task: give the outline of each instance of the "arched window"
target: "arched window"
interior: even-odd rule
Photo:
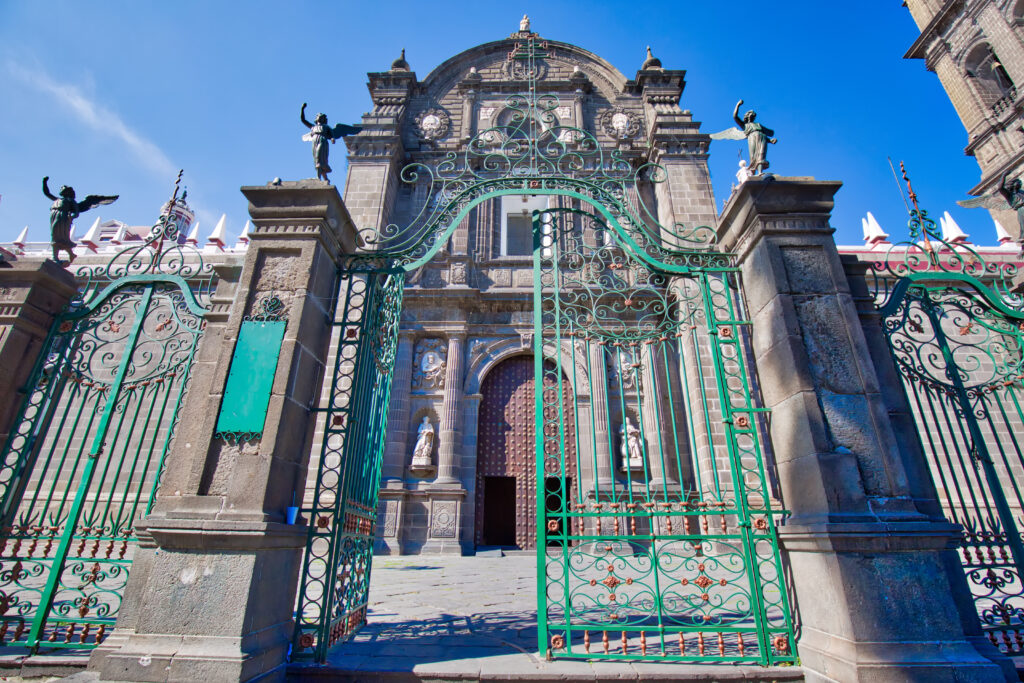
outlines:
[[[985,105],[992,106],[1005,97],[1015,97],[1016,90],[1015,85],[1006,70],[997,58],[990,45],[986,43],[977,46],[969,53],[965,61],[965,73]]]

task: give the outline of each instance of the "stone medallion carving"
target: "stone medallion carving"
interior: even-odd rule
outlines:
[[[446,365],[445,356],[445,343],[439,339],[427,339],[420,341],[417,345],[414,360],[415,365],[413,373],[412,384],[412,390],[427,391],[444,388],[445,369]]]
[[[440,109],[434,108],[420,112],[415,119],[415,123],[420,137],[426,140],[437,140],[444,137],[449,131],[451,122],[448,113]]]
[[[430,535],[434,538],[456,538],[456,531],[457,503],[453,501],[436,501],[432,501]]]
[[[636,113],[617,108],[604,111],[599,118],[599,122],[606,134],[616,139],[623,140],[633,138],[640,134],[643,128],[642,120]]]

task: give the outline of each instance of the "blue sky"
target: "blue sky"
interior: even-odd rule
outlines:
[[[28,224],[30,240],[48,240],[48,205],[38,186],[46,174],[54,185],[72,184],[80,195],[120,193],[121,199],[79,218],[78,235],[99,215],[136,224],[152,224],[181,167],[206,235],[222,212],[230,234],[238,234],[248,215],[239,186],[315,176],[297,111],[304,100],[335,122],[356,122],[370,107],[365,72],[386,70],[402,48],[421,80],[441,61],[474,45],[508,36],[526,11],[540,36],[572,43],[598,53],[631,78],[642,63],[648,43],[666,67],[687,70],[687,84],[681,104],[711,133],[728,126],[735,101],[741,97],[780,138],[769,151],[772,172],[844,181],[833,216],[839,243],[861,243],[860,217],[870,209],[894,239],[906,235],[906,212],[885,158],[905,160],[923,206],[934,215],[948,209],[975,242],[995,243],[992,221],[985,211],[962,209],[954,204],[980,179],[976,162],[962,153],[967,136],[935,75],[926,71],[922,61],[901,59],[919,32],[898,0],[843,3],[809,0],[778,2],[540,2],[500,3],[252,1],[102,2],[0,0],[0,241],[10,241]],[[718,207],[728,195],[741,143],[713,142],[710,163]],[[341,145],[334,148],[334,180],[341,183]]]

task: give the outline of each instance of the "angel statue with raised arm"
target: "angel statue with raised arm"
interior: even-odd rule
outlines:
[[[767,144],[774,144],[778,142],[774,135],[774,131],[756,122],[756,113],[752,110],[748,110],[740,120],[739,115],[739,109],[743,102],[742,98],[737,103],[733,113],[734,120],[741,128],[732,127],[710,135],[712,140],[741,140],[746,139],[748,143],[749,159],[748,169],[752,175],[760,175],[769,165],[766,159]]]
[[[332,127],[328,123],[327,115],[318,112],[312,124],[306,119],[305,114],[307,103],[303,103],[300,112],[300,120],[311,131],[302,137],[303,141],[312,141],[312,150],[318,179],[330,182],[327,174],[332,170],[328,164],[329,150],[328,142],[332,143],[342,137],[360,132],[363,127],[341,124]]]
[[[1020,178],[1009,180],[1009,171],[1002,176],[997,190],[973,199],[957,201],[958,205],[968,208],[985,208],[991,210],[1015,210],[1018,221],[1018,235],[1016,240],[1024,250],[1024,184]]]
[[[119,196],[88,195],[80,202],[76,200],[75,190],[69,186],[62,186],[59,192],[59,197],[52,194],[48,187],[48,177],[44,177],[42,181],[42,188],[44,195],[53,201],[50,212],[51,241],[53,252],[53,260],[60,265],[59,254],[62,250],[69,255],[68,266],[76,259],[73,250],[77,244],[70,239],[70,234],[73,221],[82,213],[96,206],[113,203]]]

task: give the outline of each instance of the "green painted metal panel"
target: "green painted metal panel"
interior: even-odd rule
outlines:
[[[216,429],[218,434],[236,434],[257,435],[262,433],[287,321],[243,321],[232,359]]]

